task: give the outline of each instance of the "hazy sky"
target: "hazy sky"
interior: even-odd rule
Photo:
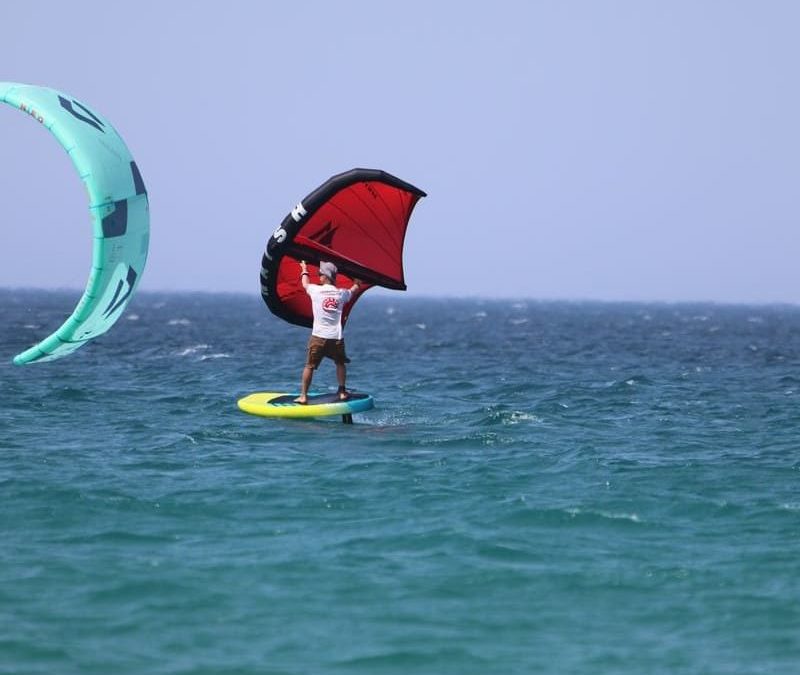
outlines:
[[[141,290],[186,289],[257,292],[261,253],[270,233],[300,199],[333,174],[358,166],[385,170],[429,192],[414,212],[406,241],[405,272],[410,294],[616,300],[699,300],[800,303],[799,261],[800,111],[797,77],[800,60],[800,1],[566,0],[505,2],[367,1],[90,2],[77,0],[0,4],[0,80],[44,85],[65,91],[105,115],[124,137],[141,170],[151,199],[151,248]],[[9,106],[0,106],[2,217],[0,245],[0,286],[84,287],[91,260],[91,230],[85,191],[64,151],[42,127]]]

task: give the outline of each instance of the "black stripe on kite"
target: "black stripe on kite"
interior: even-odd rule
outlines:
[[[108,318],[112,313],[122,306],[132,293],[137,276],[138,276],[135,270],[129,266],[128,271],[125,282],[120,280],[118,283],[113,297],[103,314],[104,318]],[[125,294],[121,297],[119,297],[124,282],[128,284],[128,288]]]
[[[142,177],[138,168],[134,160],[130,162],[130,163],[136,194],[137,195],[146,194],[146,189]]]
[[[78,102],[76,101],[70,101],[59,95],[59,99],[61,106],[76,118],[95,128],[105,134],[102,121],[87,108]],[[84,115],[74,109],[74,105],[76,105],[87,114]]]

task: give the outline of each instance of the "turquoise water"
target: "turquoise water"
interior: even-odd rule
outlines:
[[[113,331],[62,361],[19,368],[9,359],[62,321],[79,294],[1,291],[0,413],[0,673],[371,673],[797,673],[800,665],[800,308],[528,302],[412,299],[402,294],[362,299],[348,326],[349,385],[374,395],[377,407],[346,426],[337,420],[277,421],[244,415],[234,401],[251,391],[297,389],[307,331],[280,323],[252,296],[139,294]],[[334,367],[325,363],[314,379],[317,391],[335,390]]]

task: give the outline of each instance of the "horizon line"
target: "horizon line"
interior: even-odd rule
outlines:
[[[454,300],[458,301],[515,302],[530,302],[546,304],[564,303],[581,304],[625,304],[648,305],[716,305],[766,307],[771,306],[800,306],[800,300],[725,300],[705,298],[700,299],[626,298],[556,297],[545,297],[514,295],[464,295],[400,292],[377,288],[378,292],[365,297],[374,299],[423,300],[439,301]],[[137,289],[136,295],[229,295],[260,298],[259,291],[192,289]],[[61,286],[57,287],[8,286],[0,285],[0,292],[8,293],[15,292],[29,293],[38,292],[44,293],[50,292],[82,294],[85,288]]]

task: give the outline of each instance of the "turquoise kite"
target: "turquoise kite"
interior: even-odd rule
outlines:
[[[17,365],[58,359],[71,353],[88,341],[106,332],[116,322],[131,299],[141,278],[147,257],[149,242],[149,206],[147,193],[139,170],[123,140],[109,122],[75,98],[50,88],[0,81],[0,101],[24,112],[46,127],[66,150],[88,191],[90,212],[93,225],[93,251],[92,268],[84,293],[70,317],[55,332],[12,359]]]

